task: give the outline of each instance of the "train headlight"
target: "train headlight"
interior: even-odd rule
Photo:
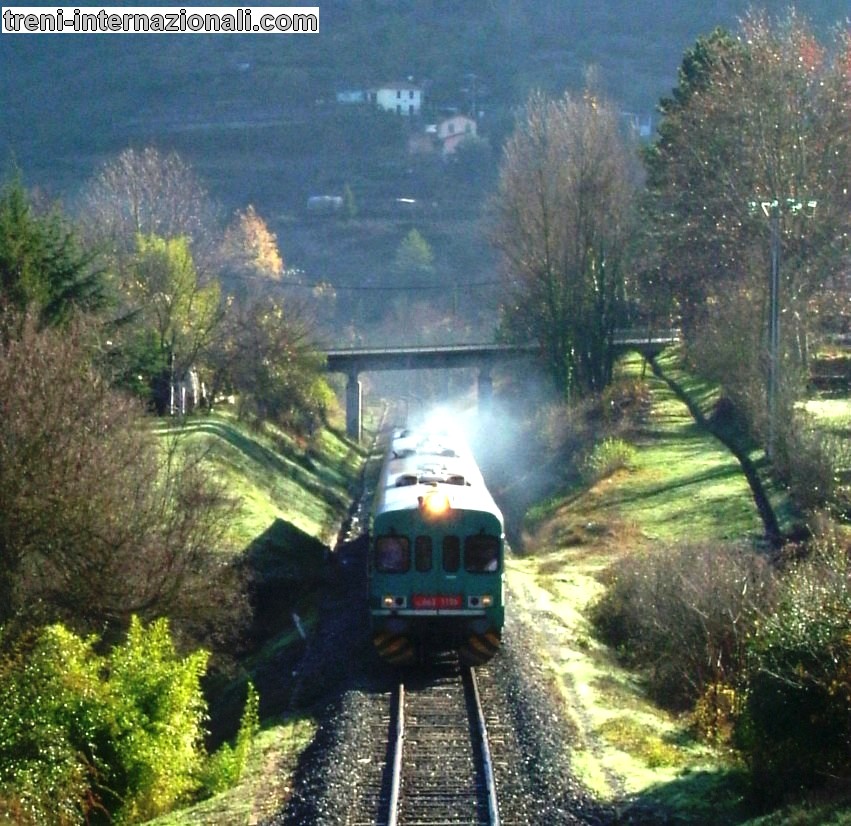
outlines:
[[[448,496],[441,491],[436,490],[428,493],[418,498],[419,507],[425,516],[431,518],[439,518],[447,513],[450,509],[450,504]]]
[[[387,609],[395,609],[404,608],[406,604],[406,599],[404,596],[388,595],[384,595],[382,599],[382,606]]]
[[[493,597],[490,595],[478,595],[468,597],[468,605],[472,608],[490,608],[493,604]]]

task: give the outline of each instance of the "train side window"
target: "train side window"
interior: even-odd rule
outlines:
[[[450,573],[454,573],[458,571],[460,567],[460,539],[456,536],[444,536],[442,544],[442,553],[443,571]]]
[[[464,544],[464,555],[465,571],[473,573],[479,573],[494,572],[498,570],[499,560],[499,538],[483,534],[479,534],[466,537]]]
[[[408,571],[410,567],[410,545],[407,537],[394,535],[376,537],[375,550],[375,564],[378,571],[384,573],[403,573]]]
[[[433,565],[432,552],[432,538],[429,536],[416,536],[415,543],[415,567],[417,572],[424,573],[432,570]]]

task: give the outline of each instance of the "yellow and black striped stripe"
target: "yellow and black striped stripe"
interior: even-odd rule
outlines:
[[[480,665],[490,660],[500,647],[501,639],[499,632],[494,628],[481,635],[472,635],[460,646],[459,655],[462,661],[468,665]]]
[[[373,642],[381,658],[390,663],[396,665],[406,664],[415,660],[415,648],[407,637],[391,634],[387,632],[379,632],[373,638]]]

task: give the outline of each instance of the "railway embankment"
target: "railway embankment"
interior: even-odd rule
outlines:
[[[552,690],[571,719],[575,735],[568,751],[574,772],[599,801],[647,822],[742,823],[748,818],[741,808],[741,773],[730,753],[695,735],[692,716],[663,709],[649,698],[643,674],[624,667],[620,654],[600,641],[590,619],[593,606],[601,599],[617,563],[629,556],[651,555],[679,545],[702,543],[706,546],[764,542],[766,526],[743,463],[707,424],[717,401],[717,390],[685,382],[670,360],[642,377],[650,399],[640,419],[618,435],[634,448],[630,461],[592,484],[571,484],[528,510],[523,526],[523,552],[510,563],[510,623],[520,627],[529,647],[534,649],[549,677]],[[760,477],[762,488],[782,526],[785,518],[781,497]],[[622,364],[622,378],[641,379],[644,368],[639,358]]]
[[[503,649],[495,660],[491,713],[506,742],[513,742],[501,783],[517,822],[749,824],[744,808],[742,770],[728,749],[696,736],[692,716],[663,709],[649,698],[643,674],[625,667],[617,652],[600,641],[589,618],[618,561],[691,542],[713,547],[733,543],[765,544],[766,526],[743,463],[707,423],[717,417],[718,391],[693,381],[671,359],[644,376],[640,359],[625,361],[622,375],[646,382],[649,400],[639,420],[619,434],[635,448],[630,462],[591,484],[569,483],[529,509],[522,525],[523,549],[508,564],[509,599]],[[269,685],[281,688],[256,743],[251,766],[239,788],[162,822],[174,826],[198,822],[292,824],[341,821],[333,814],[346,811],[362,761],[375,759],[369,749],[370,702],[382,694],[382,669],[366,670],[362,664],[371,652],[352,594],[362,585],[363,549],[355,543],[336,559],[323,586],[301,618],[313,642],[303,647],[292,617],[280,616],[282,627],[258,657],[245,663],[246,673],[264,662]],[[790,513],[780,490],[768,483],[759,455],[748,453],[782,532],[788,530]]]
[[[287,797],[300,754],[316,739],[318,720],[307,706],[320,681],[326,690],[344,677],[341,665],[348,659],[343,644],[321,672],[304,668],[316,659],[310,644],[318,623],[337,591],[335,568],[329,563],[330,553],[344,527],[358,516],[349,509],[362,481],[366,453],[333,429],[322,429],[311,439],[299,439],[274,427],[250,428],[225,411],[219,414],[188,419],[180,425],[180,439],[185,448],[203,452],[206,471],[225,482],[231,496],[240,503],[230,528],[229,545],[242,564],[251,585],[253,618],[240,650],[206,677],[212,746],[235,735],[249,679],[260,695],[261,730],[256,737],[241,781],[232,789],[157,819],[158,825],[257,823],[276,811]]]

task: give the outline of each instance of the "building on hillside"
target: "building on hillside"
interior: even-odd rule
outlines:
[[[437,140],[444,156],[453,154],[464,140],[477,134],[477,126],[476,121],[462,114],[457,114],[441,121],[437,126]]]
[[[385,111],[390,111],[402,116],[414,116],[419,114],[422,106],[422,91],[420,87],[410,82],[403,82],[399,83],[388,83],[369,90],[369,100]]]
[[[344,197],[336,195],[312,195],[307,200],[307,209],[309,213],[320,215],[334,214],[342,210],[344,206]]]
[[[368,99],[368,93],[362,89],[343,89],[336,92],[336,102],[339,104],[350,105],[354,105],[366,103]]]

